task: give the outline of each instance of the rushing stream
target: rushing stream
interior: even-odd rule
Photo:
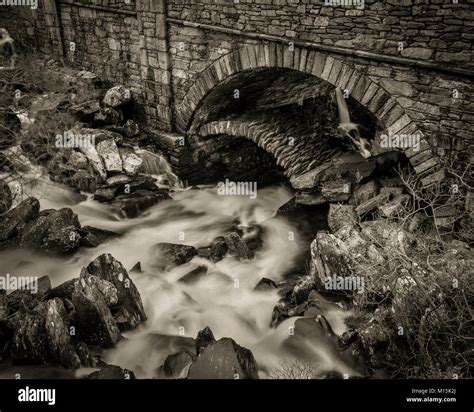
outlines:
[[[322,373],[333,370],[352,375],[358,374],[336,352],[334,339],[324,337],[303,339],[291,350],[283,344],[297,318],[290,318],[275,328],[270,327],[272,312],[279,299],[277,291],[253,291],[254,287],[263,276],[278,282],[291,270],[302,250],[310,246],[297,237],[290,241],[288,233],[295,230],[288,221],[274,216],[279,207],[291,198],[292,194],[287,188],[275,186],[260,189],[255,200],[242,196],[220,196],[214,187],[183,189],[176,185],[171,194],[173,198],[146,211],[141,217],[133,219],[119,219],[107,206],[53,184],[43,177],[30,186],[28,195],[39,197],[42,209],[68,207],[74,210],[83,226],[88,225],[117,232],[123,235],[94,249],[81,249],[71,257],[59,258],[18,250],[0,251],[3,273],[18,273],[20,264],[22,275],[49,276],[53,287],[80,274],[80,269],[102,253],[110,253],[129,270],[140,261],[143,273],[129,273],[141,294],[148,320],[140,327],[125,334],[126,339],[103,354],[106,361],[134,371],[138,378],[151,378],[168,355],[178,350],[184,336],[195,338],[199,330],[209,325],[217,339],[231,336],[236,342],[252,351],[259,366],[261,377],[266,377],[284,359],[298,356],[298,352],[309,354]],[[229,230],[236,223],[245,226],[258,223],[263,229],[264,243],[253,260],[241,261],[229,256],[216,264],[196,256],[191,262],[166,272],[159,271],[154,265],[157,258],[151,251],[153,245],[159,242],[183,243],[197,247],[209,245],[213,239]],[[336,305],[323,300],[323,313],[336,334],[344,332],[343,318],[348,315]],[[208,274],[197,283],[190,285],[176,281],[199,264],[207,266]]]

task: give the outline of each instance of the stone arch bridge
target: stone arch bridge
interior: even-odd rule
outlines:
[[[381,134],[424,136],[419,149],[407,148],[405,153],[425,185],[441,181],[444,176],[438,160],[446,156],[463,160],[472,153],[473,143],[471,133],[474,121],[474,100],[472,40],[474,36],[474,16],[468,4],[429,0],[422,3],[412,0],[365,1],[363,7],[328,6],[323,1],[297,0],[81,0],[45,0],[36,11],[12,6],[0,18],[0,26],[6,26],[20,44],[60,55],[72,65],[93,71],[110,80],[128,85],[145,109],[147,124],[158,146],[169,155],[174,167],[184,176],[197,178],[205,172],[196,170],[196,156],[212,152],[212,136],[228,136],[250,140],[272,155],[291,180],[330,160],[338,150],[307,126],[307,103],[312,102],[312,117],[324,122],[319,111],[326,107],[336,87],[346,91],[351,114],[355,120],[365,124],[374,143]]]

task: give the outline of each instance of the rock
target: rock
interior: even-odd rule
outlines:
[[[96,147],[99,155],[102,159],[104,163],[106,171],[112,173],[116,172],[118,173],[122,171],[122,160],[116,144],[113,139],[110,139],[99,142]]]
[[[80,224],[77,216],[69,207],[57,210],[50,209],[41,211],[38,218],[34,221],[28,224],[24,229],[19,242],[20,246],[37,249],[53,253],[65,254],[75,251],[80,245],[81,238],[80,229]]]
[[[254,289],[254,291],[269,291],[274,290],[278,288],[277,284],[272,280],[264,277],[258,282]]]
[[[384,216],[389,217],[397,216],[404,211],[411,198],[409,195],[403,194],[395,195],[392,200],[385,204],[378,207]]]
[[[2,180],[0,180],[0,215],[6,212],[11,208],[12,204],[12,195],[9,186]]]
[[[80,242],[81,246],[94,248],[110,240],[116,239],[120,237],[121,235],[117,233],[110,231],[96,228],[88,226],[86,226],[81,229],[80,234],[81,232],[81,238]]]
[[[390,198],[391,194],[388,192],[384,192],[362,203],[358,206],[356,208],[356,213],[360,216],[364,215],[381,206],[387,202]]]
[[[74,283],[74,290],[72,296],[72,301],[76,310],[74,318],[74,324],[80,339],[88,344],[104,348],[111,347],[121,339],[120,331],[115,321],[104,297],[96,287],[96,283],[91,275],[84,269],[80,276]]]
[[[7,295],[7,291],[4,289],[0,289],[0,322],[4,322],[8,319],[7,318],[9,310],[8,307]]]
[[[44,365],[49,364],[62,366],[68,368],[78,368],[80,365],[80,361],[71,343],[66,314],[63,304],[58,298],[39,303],[31,312],[21,312],[18,317],[18,321],[12,343],[11,350],[12,360],[14,364],[40,364]]]
[[[184,245],[180,244],[164,243],[159,243],[153,246],[153,254],[158,254],[157,265],[164,270],[168,270],[174,267],[187,263],[197,254],[197,250],[192,246]]]
[[[101,187],[97,188],[94,194],[94,200],[96,200],[100,202],[109,202],[113,200],[116,196],[119,190],[119,187],[115,186],[103,186]]]
[[[131,371],[123,369],[118,366],[114,365],[104,365],[99,371],[93,372],[87,376],[87,379],[104,379],[108,380],[113,379],[115,380],[120,379],[136,379],[135,374]]]
[[[113,108],[116,108],[126,103],[130,102],[132,97],[130,90],[121,85],[116,85],[118,86],[113,87],[107,91],[102,102],[106,105]]]
[[[202,351],[205,348],[211,343],[216,341],[214,336],[211,330],[207,325],[205,328],[200,331],[199,332],[196,339],[195,343],[196,349],[196,354],[199,355]]]
[[[131,273],[143,273],[141,265],[141,262],[137,262],[130,270]]]
[[[123,115],[121,111],[114,109],[110,107],[106,107],[95,113],[94,117],[94,121],[95,125],[99,126],[108,125],[120,125],[123,121]]]
[[[111,283],[116,288],[118,297],[117,304],[112,306],[112,314],[119,328],[122,332],[133,328],[146,319],[145,313],[140,295],[135,285],[122,264],[109,254],[102,254],[87,266],[87,271],[92,275],[101,278]]]
[[[87,158],[83,153],[76,151],[72,151],[72,152],[68,160],[67,164],[76,169],[86,169],[88,166],[88,162]]]
[[[92,121],[94,117],[95,113],[99,112],[101,109],[100,102],[97,100],[91,100],[72,107],[71,107],[70,111],[82,121],[87,123]]]
[[[231,338],[223,338],[218,341],[211,342],[205,347],[190,367],[188,375],[188,379],[258,379],[258,368],[252,353],[250,350],[240,346]]]
[[[80,361],[81,366],[84,367],[94,367],[96,366],[96,362],[89,349],[87,345],[83,342],[78,342],[80,343],[76,346],[75,351]]]
[[[332,232],[338,231],[341,227],[346,226],[352,227],[358,224],[358,217],[354,210],[353,206],[347,205],[334,204],[330,204],[329,208],[328,219],[328,225]]]
[[[196,355],[190,352],[178,352],[167,357],[164,363],[163,368],[164,375],[169,378],[176,379],[186,379],[191,365],[196,359]]]
[[[343,202],[348,201],[351,195],[352,187],[351,182],[344,179],[336,179],[338,180],[333,180],[322,182],[320,186],[321,197],[322,196],[326,202]]]
[[[207,274],[207,267],[203,266],[198,266],[198,267],[192,270],[180,278],[178,281],[179,282],[187,284],[193,284],[198,282],[201,278]]]
[[[361,204],[366,202],[370,199],[378,195],[379,193],[379,185],[375,180],[371,180],[358,187],[353,191],[353,195],[354,201],[355,206],[359,206]]]
[[[87,158],[89,162],[93,168],[98,174],[102,180],[105,180],[107,176],[107,173],[103,162],[101,158],[98,153],[97,148],[92,145],[86,145],[78,148]]]
[[[224,238],[230,255],[238,258],[239,259],[250,259],[254,257],[254,254],[252,250],[250,250],[246,243],[243,240],[239,234],[235,232],[231,232],[231,233],[224,235]]]
[[[127,120],[123,127],[126,136],[131,138],[134,137],[139,134],[140,130],[138,125],[135,121],[131,120]]]
[[[139,190],[129,195],[125,194],[117,196],[111,204],[112,208],[114,212],[125,218],[134,218],[138,216],[147,209],[165,200],[171,199],[170,198],[167,190],[155,188],[154,192],[143,190]]]
[[[292,291],[290,301],[295,304],[298,305],[305,302],[308,298],[311,292],[315,287],[314,279],[310,276],[305,276],[298,279]]]
[[[65,184],[69,185],[71,187],[80,191],[88,192],[92,193],[96,190],[97,182],[97,178],[93,175],[85,170],[78,170],[73,176],[65,180]]]
[[[197,251],[198,256],[208,259],[215,263],[223,259],[226,254],[228,249],[227,244],[224,237],[220,236],[220,237],[215,238],[212,242],[210,246],[198,248]]]
[[[122,148],[118,151],[120,151],[121,159],[122,159],[123,169],[125,173],[132,176],[137,174],[142,165],[143,161],[134,151],[128,148]]]
[[[0,244],[5,242],[12,241],[17,236],[18,236],[26,225],[38,217],[40,205],[37,199],[30,197],[22,202],[17,206],[2,215],[0,221]]]
[[[361,234],[365,239],[382,247],[393,248],[393,252],[387,252],[388,254],[401,252],[406,253],[412,249],[416,244],[416,240],[413,234],[401,228],[396,223],[385,220],[376,220],[374,221],[369,221],[361,223]]]

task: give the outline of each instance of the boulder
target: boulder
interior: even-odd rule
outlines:
[[[128,89],[121,85],[116,85],[118,86],[113,87],[107,91],[102,102],[106,105],[113,108],[116,108],[125,104],[126,103],[130,102],[132,98],[130,89]]]
[[[80,225],[77,215],[70,208],[64,208],[57,210],[50,209],[41,211],[38,218],[34,221],[29,223],[24,229],[19,242],[20,246],[25,247],[42,250],[46,252],[65,254],[72,252],[78,248],[81,240]]]
[[[62,366],[68,368],[78,368],[80,365],[80,361],[72,345],[69,332],[66,312],[61,300],[56,298],[38,304],[32,311],[26,312],[23,309],[19,314],[11,348],[11,353],[13,364],[40,364],[44,365],[48,364]]]
[[[130,138],[134,137],[139,134],[140,130],[138,125],[135,121],[131,120],[127,120],[123,127],[125,135]]]
[[[67,162],[68,165],[76,169],[86,169],[88,166],[88,162],[87,158],[83,153],[76,151],[72,151],[72,152]]]
[[[84,268],[80,276],[74,283],[74,290],[72,294],[72,302],[76,311],[74,315],[74,324],[80,339],[88,344],[105,348],[115,345],[121,338],[120,331],[115,321],[104,297],[101,292],[97,289],[95,280]]]
[[[9,186],[2,180],[0,180],[0,215],[6,212],[11,208],[12,204],[12,195]]]
[[[226,254],[228,249],[226,241],[224,237],[220,236],[215,238],[212,242],[210,246],[198,248],[197,251],[198,256],[208,259],[215,263],[223,259]]]
[[[107,139],[109,140],[104,140],[98,143],[96,147],[99,155],[102,159],[104,163],[106,171],[112,173],[118,173],[122,171],[122,160],[118,149],[115,140],[111,139]]]
[[[87,158],[93,169],[95,170],[102,180],[105,180],[107,176],[107,172],[105,168],[104,164],[101,158],[98,153],[97,148],[92,145],[86,145],[78,148]]]
[[[87,379],[104,379],[108,380],[112,379],[116,380],[121,379],[136,379],[135,374],[131,371],[127,370],[115,365],[105,365],[98,371],[93,372],[87,376]]]
[[[121,156],[123,167],[125,173],[132,176],[137,174],[142,165],[143,161],[142,158],[137,155],[132,149],[126,148],[120,148],[119,152]]]
[[[253,252],[242,238],[237,232],[232,232],[223,236],[224,238],[228,249],[228,253],[232,256],[236,257],[239,259],[250,259],[254,257],[254,253]]]
[[[22,232],[23,228],[30,222],[38,217],[40,205],[38,199],[30,197],[22,202],[17,206],[2,215],[0,219],[0,244],[11,241]]]
[[[106,107],[97,112],[94,115],[94,124],[98,126],[109,125],[120,125],[123,121],[123,115],[121,111],[110,107]]]
[[[258,282],[254,289],[254,291],[264,292],[274,290],[278,288],[277,284],[271,279],[263,277],[259,282]]]
[[[110,231],[102,229],[95,228],[90,226],[85,226],[80,230],[81,238],[80,242],[81,246],[94,248],[110,240],[116,239],[121,236],[120,234]]]
[[[134,218],[138,216],[146,210],[162,202],[162,201],[170,199],[167,189],[158,189],[155,187],[154,191],[143,190],[139,190],[129,194],[123,194],[116,196],[114,200],[110,203],[114,212],[125,218]]]
[[[157,261],[157,266],[165,270],[168,270],[180,265],[187,263],[197,254],[197,250],[192,246],[184,245],[180,244],[164,243],[159,243],[153,246],[153,254],[158,254]]]
[[[187,378],[190,366],[196,359],[196,355],[191,352],[183,351],[168,356],[165,361],[163,367],[163,371],[164,375],[168,378],[175,379],[183,379]]]
[[[97,179],[94,175],[90,173],[85,170],[78,170],[74,175],[64,181],[64,183],[77,190],[92,193],[96,190],[97,183]]]
[[[351,227],[357,225],[358,221],[358,217],[353,207],[349,205],[334,204],[330,204],[329,208],[328,219],[328,225],[332,232],[338,231],[341,227],[345,226],[349,226]]]
[[[223,338],[219,340],[209,343],[202,351],[189,368],[188,379],[258,379],[258,367],[251,351],[239,345],[231,338]]]
[[[202,351],[202,350],[210,344],[210,343],[215,342],[215,338],[211,329],[207,326],[205,328],[200,331],[199,332],[195,341],[196,353],[198,356]]]
[[[145,313],[140,295],[135,285],[122,264],[109,254],[102,254],[87,266],[87,270],[91,275],[96,276],[111,283],[117,291],[117,303],[112,306],[112,314],[119,328],[122,332],[133,328],[146,319]]]

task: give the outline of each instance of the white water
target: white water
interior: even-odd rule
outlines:
[[[93,249],[82,249],[71,258],[53,258],[22,250],[0,251],[1,272],[22,275],[49,275],[54,286],[79,275],[81,268],[102,253],[110,253],[129,269],[140,260],[144,274],[130,274],[141,294],[148,320],[136,330],[124,335],[128,338],[104,353],[105,361],[135,371],[138,377],[152,377],[167,355],[180,349],[178,339],[167,340],[160,335],[195,337],[202,328],[209,325],[216,338],[231,337],[239,344],[252,350],[260,369],[260,375],[264,377],[286,359],[295,356],[295,350],[291,352],[283,345],[296,318],[288,319],[275,329],[269,326],[273,309],[278,300],[277,292],[256,292],[252,290],[263,276],[279,282],[284,273],[291,271],[296,258],[303,248],[310,247],[298,238],[289,241],[288,233],[295,230],[286,220],[272,218],[276,212],[292,195],[286,188],[270,187],[259,190],[257,200],[252,200],[247,197],[219,196],[214,189],[188,190],[178,189],[173,194],[173,199],[157,205],[137,219],[119,219],[104,205],[50,184],[43,178],[30,185],[28,194],[39,196],[42,208],[70,207],[78,214],[82,225],[89,225],[122,233],[122,237]],[[149,249],[158,242],[183,243],[197,247],[209,245],[213,239],[228,230],[236,220],[242,225],[259,224],[264,228],[264,246],[251,261],[240,261],[229,257],[215,264],[196,256],[191,262],[165,273],[154,268],[153,263],[156,258]],[[302,352],[308,353],[321,372],[333,370],[352,375],[357,373],[338,355],[332,339],[313,340],[305,339],[295,343]],[[339,334],[344,330],[343,318],[347,315],[337,306],[324,301],[323,311],[335,332]],[[186,285],[176,281],[198,264],[207,265],[209,274],[196,284]],[[22,265],[21,273],[17,266],[21,261]]]

